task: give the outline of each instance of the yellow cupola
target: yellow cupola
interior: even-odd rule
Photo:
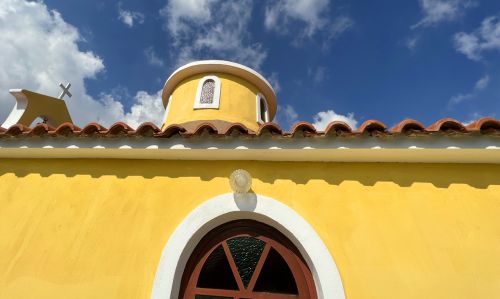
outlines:
[[[240,123],[252,130],[258,130],[260,123],[269,122],[273,120],[277,110],[276,95],[270,83],[260,74],[254,70],[243,65],[227,61],[215,60],[204,60],[190,63],[179,68],[168,78],[163,89],[162,98],[166,111],[162,127],[163,129],[173,124],[185,124],[200,121],[222,121],[232,123]]]

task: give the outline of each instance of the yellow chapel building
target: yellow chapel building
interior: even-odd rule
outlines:
[[[178,69],[167,79],[162,93],[165,115],[161,127],[147,122],[134,129],[119,121],[108,128],[94,122],[80,127],[74,124],[63,100],[20,89],[11,91],[16,100],[15,107],[0,129],[0,298],[121,298],[181,299],[320,298],[326,299],[459,298],[500,298],[500,120],[485,117],[467,125],[452,119],[441,119],[428,126],[413,120],[404,120],[391,129],[380,121],[368,120],[356,130],[341,122],[331,122],[323,132],[306,122],[298,122],[287,132],[273,122],[277,108],[277,97],[268,81],[257,72],[245,66],[227,61],[208,60],[190,63]],[[42,123],[31,125],[38,116],[44,119]]]

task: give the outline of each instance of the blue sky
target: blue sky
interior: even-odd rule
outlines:
[[[163,113],[158,92],[171,72],[186,62],[202,59],[221,59],[234,61],[253,67],[270,80],[278,92],[279,113],[278,120],[287,129],[296,120],[312,121],[320,128],[333,119],[345,120],[355,127],[368,119],[378,119],[391,126],[405,118],[413,118],[428,125],[443,117],[451,117],[466,122],[482,116],[499,116],[500,108],[500,0],[382,0],[378,1],[328,0],[229,1],[213,0],[159,0],[137,1],[49,0],[34,2],[19,0],[0,0],[0,80],[0,118],[4,118],[14,103],[8,94],[8,88],[27,88],[57,96],[59,82],[72,82],[75,96],[67,101],[77,124],[98,120],[106,125],[123,119],[135,126],[141,122],[151,120],[158,123]]]

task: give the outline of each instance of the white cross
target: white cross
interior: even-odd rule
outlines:
[[[64,96],[67,95],[70,97],[72,97],[72,95],[70,91],[69,90],[70,86],[71,88],[71,83],[69,83],[65,86],[64,87],[63,83],[60,83],[59,85],[63,91],[61,93],[59,97],[59,99],[63,99]]]

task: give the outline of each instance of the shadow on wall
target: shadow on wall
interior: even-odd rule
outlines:
[[[452,184],[465,184],[477,188],[486,188],[491,185],[500,185],[500,165],[488,164],[428,164],[382,163],[332,163],[310,162],[274,162],[252,161],[170,161],[148,160],[117,160],[59,159],[26,159],[18,160],[14,159],[4,160],[0,159],[0,176],[7,174],[13,174],[20,178],[34,173],[44,177],[58,174],[73,177],[79,175],[85,175],[97,178],[104,176],[115,176],[122,179],[133,176],[149,179],[157,177],[174,178],[199,178],[204,181],[209,181],[216,178],[227,178],[234,169],[241,168],[246,169],[255,178],[265,183],[273,183],[279,180],[288,180],[298,184],[305,184],[312,180],[323,181],[331,185],[338,185],[345,181],[354,181],[366,186],[372,186],[379,182],[392,182],[402,187],[408,187],[415,183],[430,183],[439,188],[446,188]]]

